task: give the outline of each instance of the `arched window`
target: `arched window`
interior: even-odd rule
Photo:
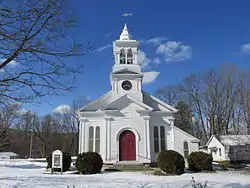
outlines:
[[[165,127],[164,126],[160,126],[160,136],[161,150],[162,151],[166,150],[165,137]]]
[[[127,64],[133,64],[133,57],[132,50],[130,49],[128,49],[127,54]]]
[[[123,49],[121,49],[120,56],[120,64],[125,64],[126,63],[126,59],[125,50]]]
[[[89,151],[92,152],[93,150],[93,143],[94,145],[93,139],[94,133],[94,129],[91,125],[91,127],[89,127]]]
[[[98,126],[94,129],[96,129],[95,132],[95,152],[99,153],[100,151],[100,127]]]
[[[189,154],[188,142],[187,144],[186,140],[183,144],[184,156],[184,158],[187,158]]]
[[[155,153],[158,153],[159,151],[159,137],[158,126],[154,126],[154,149]]]

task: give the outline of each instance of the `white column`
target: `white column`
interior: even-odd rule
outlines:
[[[137,53],[134,53],[134,64],[135,64],[139,63],[137,61],[137,55],[138,57]]]
[[[82,139],[84,143],[84,146],[82,150],[86,152],[90,151],[89,150],[89,126],[87,126],[86,121],[87,123],[87,119],[83,119],[83,135]]]
[[[145,156],[147,159],[151,159],[150,144],[150,135],[149,126],[149,122],[150,116],[146,116],[144,117],[145,123],[144,133],[145,135]]]
[[[139,80],[138,85],[138,90],[140,90],[141,86],[141,80]]]
[[[120,64],[120,52],[118,52],[120,51],[116,52],[116,62],[114,63],[119,64]]]
[[[137,91],[141,90],[140,89],[140,80],[142,79],[137,79]]]
[[[110,161],[111,159],[111,117],[105,117],[106,125],[106,144],[105,142],[106,148],[106,155],[105,155],[107,160]]]
[[[127,64],[127,49],[125,52],[125,64]]]
[[[171,136],[172,150],[176,149],[175,148],[175,141],[174,128],[174,120],[172,117],[170,120],[169,118],[171,131]]]
[[[82,144],[83,146],[82,140],[82,136],[83,138],[82,133],[82,123],[80,120],[79,128],[79,132],[78,145],[79,145],[78,148],[78,152],[79,154],[82,153]]]
[[[115,85],[116,89],[116,93],[118,93],[118,79],[115,79],[116,83],[116,87]]]

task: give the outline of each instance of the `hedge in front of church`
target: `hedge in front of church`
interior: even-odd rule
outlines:
[[[164,150],[166,151],[161,151],[158,156],[157,161],[158,167],[163,171],[168,174],[177,174],[179,175],[184,173],[185,163],[183,156],[179,153],[173,150]]]
[[[70,170],[71,162],[72,162],[71,155],[70,153],[64,152],[63,153],[63,172],[68,171]],[[47,168],[52,168],[52,153],[47,157],[46,158],[47,164]],[[57,168],[53,170],[56,172],[60,172],[62,170],[60,169]]]
[[[79,173],[82,174],[93,174],[100,173],[103,165],[103,161],[102,158],[99,153],[95,152],[84,152],[80,154],[78,154],[76,163],[76,167]]]
[[[201,151],[195,151],[197,152],[192,152],[188,157],[187,159],[188,165],[190,169],[191,170],[199,172],[204,171],[212,171],[212,164],[213,160],[212,155],[206,153]]]

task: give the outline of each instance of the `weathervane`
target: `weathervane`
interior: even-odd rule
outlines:
[[[126,13],[126,12],[122,14],[122,17],[127,17],[132,16],[132,13]],[[127,22],[125,20],[124,18],[124,22]]]
[[[132,13],[128,13],[124,12],[126,13],[122,14],[123,17],[132,16]]]

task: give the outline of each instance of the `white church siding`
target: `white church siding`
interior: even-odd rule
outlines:
[[[188,154],[189,154],[194,151],[198,151],[199,149],[199,140],[191,135],[176,127],[174,127],[174,135],[175,139],[174,150],[175,150],[185,157],[184,154],[184,142],[187,142],[188,144]]]
[[[151,117],[150,122],[150,133],[151,151],[151,156],[152,162],[157,162],[157,158],[159,153],[161,150],[160,133],[160,127],[163,126],[164,126],[165,130],[165,149],[170,149],[171,147],[171,139],[170,130],[171,132],[170,125],[163,119],[165,118],[161,116],[163,115],[158,114],[158,116],[156,113]],[[157,126],[158,128],[159,148],[159,152],[155,152],[154,143],[154,127]]]
[[[113,51],[115,59],[115,63],[110,74],[110,80],[111,90],[94,101],[81,108],[78,112],[80,118],[79,137],[79,153],[98,150],[103,159],[104,163],[119,163],[117,162],[128,163],[132,162],[147,163],[156,162],[160,151],[168,149],[172,149],[182,153],[182,148],[178,144],[184,140],[188,140],[190,147],[190,151],[195,150],[195,147],[191,140],[195,138],[178,130],[173,130],[173,115],[177,110],[169,105],[161,101],[143,90],[142,89],[143,72],[141,72],[141,68],[137,61],[139,49],[139,42],[132,39],[125,24],[119,40],[113,41]],[[157,126],[158,134],[158,146],[159,150],[156,153],[154,145],[154,127]],[[96,144],[96,127],[100,128],[100,139],[98,139],[97,145],[100,141],[100,152]],[[92,136],[89,133],[91,127],[93,127]],[[88,145],[92,142],[91,147]],[[174,148],[175,145],[179,147]],[[164,143],[164,149],[162,143]],[[120,151],[120,145],[122,149]]]
[[[112,130],[111,128],[112,135],[111,140],[113,141],[111,145],[112,150],[111,153],[111,158],[115,157],[116,158],[111,161],[115,162],[119,161],[119,140],[118,133],[121,133],[121,130],[130,130],[137,133],[139,138],[136,141],[136,157],[137,161],[142,162],[148,162],[147,157],[146,155],[145,157],[145,133],[145,121],[136,111],[136,110],[140,110],[142,108],[137,105],[138,104],[130,103],[127,107],[121,110],[122,115],[120,116],[122,117],[114,117],[112,121],[111,120]]]

